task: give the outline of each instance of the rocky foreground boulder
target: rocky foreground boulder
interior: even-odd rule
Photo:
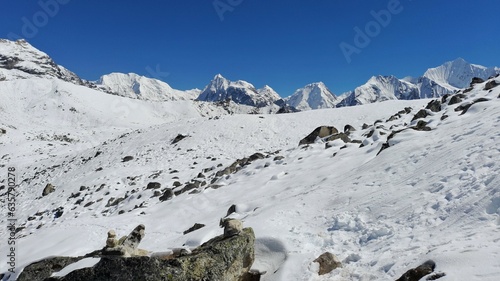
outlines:
[[[166,256],[135,256],[129,257],[97,255],[101,260],[92,267],[84,268],[75,270],[63,277],[50,277],[52,273],[59,270],[75,261],[82,259],[84,257],[70,258],[57,258],[58,265],[57,270],[53,270],[54,258],[43,260],[26,267],[18,280],[43,281],[81,281],[85,280],[102,281],[134,281],[138,280],[149,281],[163,280],[182,281],[202,280],[211,281],[224,281],[228,280],[241,281],[246,281],[253,277],[248,273],[255,259],[254,249],[255,237],[252,228],[244,228],[239,234],[230,237],[218,236],[205,243],[190,253],[183,253],[178,257]],[[48,270],[43,270],[43,274],[40,274],[42,268]]]

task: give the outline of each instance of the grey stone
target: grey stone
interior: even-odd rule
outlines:
[[[427,122],[423,121],[424,120],[420,120],[418,121],[416,126],[412,127],[412,129],[419,131],[431,131],[431,128],[427,126]]]
[[[462,102],[463,98],[465,98],[465,95],[461,94],[457,94],[453,95],[450,99],[448,103],[448,105],[451,105],[456,104]]]
[[[146,189],[157,189],[161,188],[161,184],[157,182],[151,182],[147,185]]]
[[[418,119],[427,117],[429,115],[427,111],[428,110],[422,109],[421,110],[417,112],[414,116],[412,120],[413,121]]]
[[[318,275],[323,275],[329,273],[335,269],[338,268],[342,267],[342,263],[340,261],[336,256],[329,252],[325,252],[313,261],[319,263],[320,267]]]
[[[485,86],[484,90],[489,90],[494,88],[498,86],[499,85],[500,85],[499,83],[494,80],[490,80],[492,81],[487,82]]]
[[[437,112],[441,111],[441,102],[438,100],[432,100],[427,104],[426,109],[428,109],[432,111],[433,112]]]
[[[484,82],[485,81],[481,78],[477,77],[473,77],[470,83],[470,87],[471,87],[475,84],[479,84]]]
[[[127,162],[132,160],[135,158],[132,156],[126,156],[122,158],[122,162]]]
[[[51,193],[55,191],[55,187],[51,184],[49,184],[51,183],[47,184],[43,190],[42,195],[42,196],[46,196]]]
[[[166,190],[165,188],[164,194],[158,199],[161,201],[165,201],[169,200],[173,198],[174,194],[173,190],[169,188],[167,188]]]
[[[348,134],[344,133],[340,133],[332,135],[325,139],[325,141],[333,141],[339,139],[340,139],[346,143],[350,143],[351,141],[351,140],[348,136]]]
[[[318,127],[314,130],[307,136],[300,141],[298,145],[310,144],[314,143],[317,137],[318,138],[324,138],[331,135],[339,133],[337,129],[335,127],[331,126],[322,126]]]

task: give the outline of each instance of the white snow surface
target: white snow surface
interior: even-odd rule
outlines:
[[[49,256],[61,255],[76,256],[85,254],[104,247],[107,230],[114,229],[120,236],[129,234],[138,224],[145,224],[146,235],[139,247],[154,252],[167,252],[180,247],[193,248],[223,232],[217,224],[233,203],[237,210],[232,216],[241,219],[245,227],[253,227],[256,235],[256,260],[252,268],[267,272],[261,279],[267,281],[284,280],[395,280],[406,271],[429,259],[436,261],[437,271],[447,273],[441,280],[500,280],[500,165],[500,87],[485,91],[485,83],[476,84],[463,101],[434,112],[424,119],[432,130],[427,132],[407,129],[417,124],[411,118],[431,100],[388,101],[353,107],[318,110],[282,115],[238,114],[246,109],[230,103],[224,108],[193,101],[152,102],[111,95],[56,79],[30,77],[0,82],[0,127],[7,132],[0,135],[0,163],[4,176],[8,167],[16,167],[18,181],[17,212],[18,226],[25,227],[17,233],[17,273],[4,279],[15,278],[26,265]],[[159,182],[162,186],[171,188],[176,180],[183,184],[203,173],[207,180],[234,161],[260,152],[270,157],[253,161],[238,172],[218,179],[218,189],[201,187],[191,194],[187,192],[162,203],[146,185],[150,182]],[[338,140],[329,143],[328,150],[322,140],[307,146],[298,146],[299,141],[320,125],[333,125],[341,131],[347,123],[357,129],[349,137],[362,141],[363,146]],[[333,252],[345,266],[320,277],[313,260],[325,251]],[[0,253],[7,253],[7,212],[5,208],[5,189],[0,189]],[[409,106],[412,112],[392,121],[387,121],[391,115]],[[56,191],[42,198],[42,190],[48,182],[55,186]],[[196,222],[207,226],[186,235],[182,233]],[[480,99],[484,99],[472,105],[464,115],[456,108]],[[7,272],[6,256],[0,256],[0,272]],[[70,271],[82,266],[92,266],[85,261],[64,270]],[[180,134],[188,137],[175,144],[171,141]],[[105,206],[117,198],[125,198],[115,206]],[[56,219],[55,212],[61,206],[64,212]],[[377,154],[386,141],[391,146]],[[391,139],[387,141],[392,132],[403,129]],[[134,156],[131,161],[123,162],[124,156]],[[371,125],[366,129],[360,128],[365,123]],[[7,184],[3,176],[0,186]]]
[[[100,261],[100,258],[84,258],[84,259],[69,265],[65,267],[59,271],[52,274],[52,277],[63,277],[75,270],[85,268],[92,267]]]

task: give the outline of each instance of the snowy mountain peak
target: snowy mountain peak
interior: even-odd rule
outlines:
[[[376,102],[395,99],[405,99],[434,98],[453,93],[457,90],[467,88],[474,77],[478,77],[485,80],[492,76],[500,73],[500,69],[496,68],[490,68],[469,63],[461,57],[455,60],[447,62],[440,66],[428,69],[423,76],[417,78],[413,77],[406,77],[400,80],[394,76],[373,76],[363,85],[350,92],[345,93],[346,97],[340,102],[338,106],[351,106]]]
[[[347,106],[352,106],[397,99],[401,99],[406,100],[419,98],[419,92],[417,86],[409,82],[399,79],[394,76],[373,76],[363,85],[350,92],[345,94],[346,97],[338,104],[338,107]]]
[[[83,82],[77,75],[63,67],[58,65],[45,53],[35,48],[25,40],[12,41],[4,39],[0,39],[0,76],[2,76],[4,80],[25,79],[23,78],[37,77],[58,78],[62,80],[81,85]]]
[[[122,73],[112,73],[110,74],[101,76],[99,80],[95,82],[98,86],[122,96],[130,98],[153,101],[186,100],[191,100],[196,98],[199,94],[199,90],[194,90],[182,91],[173,89],[171,86],[164,82],[159,80],[150,78],[133,73],[126,74]]]
[[[330,108],[334,108],[338,102],[338,98],[331,92],[323,82],[318,82],[309,84],[302,88],[296,90],[293,95],[285,99],[287,104],[288,105],[302,111],[306,110],[317,109]]]
[[[233,100],[235,103],[259,107],[263,107],[271,105],[279,98],[279,95],[270,87],[257,90],[253,85],[245,81],[240,80],[236,81],[230,81],[222,76],[221,74],[217,74],[201,93],[198,98],[198,100],[203,101],[214,102],[223,101],[229,99]]]
[[[490,68],[479,65],[472,64],[461,58],[444,63],[443,65],[433,68],[428,69],[423,76],[424,77],[434,81],[441,86],[453,90],[461,89],[468,87],[471,80],[475,77],[486,79],[499,73],[498,68]]]

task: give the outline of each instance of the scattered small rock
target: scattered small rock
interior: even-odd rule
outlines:
[[[498,86],[499,85],[500,85],[497,81],[496,83],[496,80],[490,80],[492,81],[487,82],[485,86],[484,90],[489,90]]]
[[[159,200],[163,202],[164,201],[165,201],[169,200],[173,198],[174,194],[173,190],[169,188],[165,189],[165,190],[163,194],[159,199]]]
[[[461,94],[457,94],[453,95],[450,99],[448,103],[448,105],[451,105],[459,103],[463,101],[463,98],[465,98],[465,95]]]
[[[422,120],[419,120],[416,125],[417,126],[412,127],[412,129],[419,131],[431,131],[431,128],[427,126],[427,122]]]
[[[53,209],[54,219],[56,219],[62,216],[64,212],[64,207],[60,207],[58,208],[54,210]]]
[[[46,196],[51,193],[55,191],[55,187],[51,184],[49,184],[51,183],[47,184],[43,190],[42,195],[42,196]]]
[[[416,113],[412,120],[413,121],[418,119],[427,117],[429,115],[427,111],[428,110],[422,109]]]
[[[223,237],[226,238],[234,236],[240,234],[243,228],[242,226],[242,222],[240,220],[231,218],[220,219],[220,227],[224,229],[224,233]]]
[[[235,206],[234,204],[230,206],[227,212],[226,217],[230,215],[231,214],[236,212],[236,204]]]
[[[409,270],[405,273],[398,279],[395,281],[418,281],[422,278],[429,274],[430,274],[435,271],[434,270],[436,265],[434,261],[430,260],[427,261],[418,267]]]
[[[344,133],[347,134],[351,133],[352,132],[357,130],[352,126],[348,124],[347,123],[344,127]]]
[[[479,84],[484,82],[485,81],[481,78],[477,77],[473,77],[471,83],[470,82],[470,87],[471,87],[475,84]]]
[[[183,232],[184,236],[185,235],[192,232],[202,228],[206,226],[203,224],[197,223],[196,222],[193,226]]]
[[[172,140],[171,144],[175,144],[179,142],[187,137],[187,135],[179,134]]]
[[[319,263],[320,267],[318,275],[323,275],[329,273],[335,269],[338,268],[342,267],[342,263],[340,261],[336,256],[329,252],[325,252],[313,261]]]
[[[428,109],[432,111],[433,112],[437,112],[441,111],[441,102],[438,100],[432,100],[427,104],[426,109]]]
[[[317,137],[322,138],[335,134],[339,133],[337,129],[335,127],[331,126],[321,126],[319,127],[318,127],[307,136],[300,141],[298,145],[310,144],[314,143]]]
[[[127,162],[132,160],[135,158],[132,156],[126,156],[122,158],[122,162]]]
[[[146,189],[157,189],[161,188],[161,184],[157,182],[150,182],[149,184],[148,182]]]
[[[279,161],[284,159],[284,156],[279,155],[275,157],[274,157],[273,161]]]

